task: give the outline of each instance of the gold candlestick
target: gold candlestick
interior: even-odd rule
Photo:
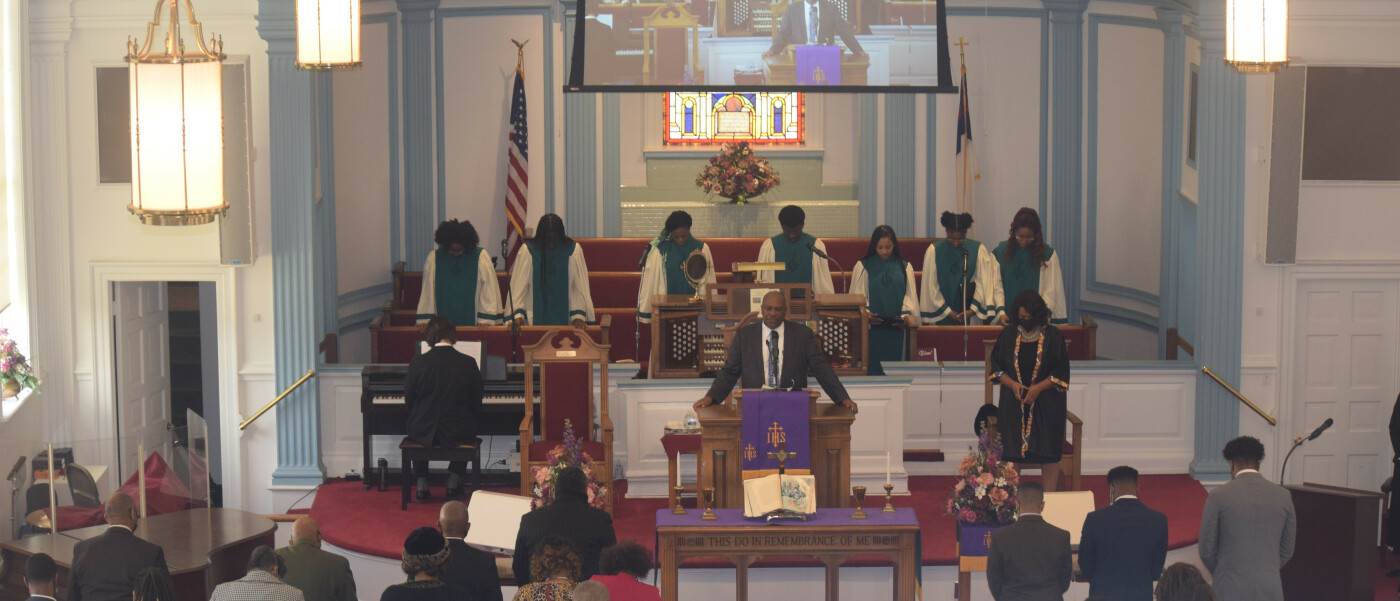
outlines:
[[[708,487],[703,490],[703,492],[705,499],[705,511],[701,518],[703,521],[714,521],[718,519],[717,515],[714,514],[712,510],[714,502],[715,489],[712,487]]]
[[[675,487],[675,496],[676,498],[675,505],[672,510],[672,515],[684,515],[687,513],[682,504],[682,496],[684,489],[683,485],[677,484]]]
[[[882,513],[894,513],[896,510],[892,503],[892,495],[893,485],[889,483],[884,485],[886,503],[882,509]]]
[[[863,501],[867,490],[865,486],[853,486],[853,492],[856,504],[856,509],[850,518],[861,520],[868,519],[868,515],[863,511]]]

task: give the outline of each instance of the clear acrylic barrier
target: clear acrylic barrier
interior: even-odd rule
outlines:
[[[185,483],[190,495],[191,507],[210,507],[209,440],[208,426],[204,419],[193,411],[186,409],[186,427],[175,429],[176,437],[172,440],[176,465],[181,466],[176,471],[177,476]]]

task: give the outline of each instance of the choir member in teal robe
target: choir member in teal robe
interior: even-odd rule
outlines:
[[[968,325],[995,318],[1002,308],[1002,288],[998,263],[989,249],[979,242],[966,236],[973,221],[971,214],[944,212],[940,220],[945,229],[946,237],[933,243],[925,252],[923,266],[923,290],[921,296],[921,316],[923,323],[933,325]]]
[[[595,320],[587,267],[582,250],[565,232],[563,221],[558,215],[551,213],[543,216],[539,221],[533,238],[520,247],[512,269],[511,292],[515,319],[532,325],[573,325],[581,329]]]
[[[503,319],[499,286],[491,257],[479,246],[479,235],[470,221],[462,222],[455,219],[440,223],[434,235],[434,240],[439,247],[428,256],[424,266],[422,284],[417,311],[417,322],[424,325],[432,316],[443,316],[454,324],[471,325],[495,325]]]
[[[1069,323],[1059,258],[1052,247],[1045,243],[1040,218],[1034,209],[1022,208],[1016,214],[1010,228],[1010,237],[996,248],[993,254],[999,262],[1004,299],[1015,299],[1022,292],[1029,290],[1037,292],[1046,304],[1050,312],[1050,323],[1060,325]],[[1010,322],[1007,312],[1003,309],[996,314],[1002,325]]]
[[[821,240],[803,231],[805,224],[805,212],[797,205],[788,205],[781,210],[778,217],[783,233],[764,241],[759,251],[758,262],[780,262],[785,264],[785,269],[777,272],[769,271],[759,272],[763,282],[786,283],[810,283],[814,294],[830,294],[835,292],[829,267],[827,261],[812,251],[812,246],[825,253],[827,249]]]
[[[644,323],[650,323],[652,310],[651,297],[655,294],[694,296],[696,289],[690,283],[682,269],[683,262],[696,250],[701,251],[710,267],[704,280],[705,284],[714,284],[716,280],[713,260],[709,246],[700,240],[691,236],[692,217],[686,211],[674,211],[667,219],[663,230],[649,246],[638,294],[638,319]]]
[[[892,227],[883,224],[874,230],[866,256],[854,266],[851,293],[865,295],[870,316],[867,375],[884,375],[883,361],[904,361],[907,345],[906,328],[916,327],[918,304],[913,267],[900,257],[897,237]]]

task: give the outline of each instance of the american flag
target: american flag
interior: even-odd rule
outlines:
[[[524,237],[524,226],[528,205],[527,195],[528,183],[528,155],[526,111],[526,99],[522,72],[517,68],[514,80],[511,108],[509,119],[511,130],[508,136],[507,169],[505,203],[507,222],[506,245],[508,249],[507,265],[513,264]]]
[[[972,136],[972,121],[970,115],[966,69],[965,64],[961,70],[960,100],[957,132],[958,138],[956,157],[957,172],[956,177],[956,186],[957,208],[959,212],[972,212],[975,198],[974,182],[980,178]]]

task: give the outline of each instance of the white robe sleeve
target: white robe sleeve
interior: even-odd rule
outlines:
[[[901,315],[911,315],[915,317],[916,321],[919,314],[919,308],[916,285],[912,264],[906,262],[905,269],[906,288],[903,302]]]
[[[717,283],[716,267],[712,256],[710,246],[706,243],[702,243],[702,252],[710,267],[704,282],[712,285]]]
[[[924,293],[920,304],[920,315],[922,323],[932,325],[946,318],[951,314],[951,310],[946,303],[939,285],[937,277],[936,251],[934,246],[930,245],[925,253],[922,272]]]
[[[756,261],[762,263],[775,262],[775,254],[771,238],[764,240],[760,248]],[[773,283],[775,280],[775,271],[762,271],[758,272],[757,276],[759,280],[765,283]]]
[[[644,323],[650,323],[652,310],[651,299],[652,294],[664,294],[666,289],[666,275],[664,271],[664,258],[656,247],[652,246],[648,252],[647,260],[641,278],[638,294],[638,320]]]
[[[1052,324],[1061,325],[1068,323],[1068,316],[1062,276],[1059,261],[1059,254],[1055,253],[1048,259],[1045,267],[1040,275],[1040,293],[1049,308]]]
[[[527,325],[533,323],[533,296],[532,291],[533,261],[529,246],[522,244],[515,259],[510,278],[510,293],[513,306],[513,318],[517,316],[523,317]]]
[[[436,314],[435,291],[435,251],[429,253],[422,272],[422,286],[416,312],[416,323],[423,324],[432,316]]]
[[[570,289],[569,296],[569,321],[580,318],[589,323],[594,323],[596,320],[589,282],[589,273],[581,246],[576,244],[570,259],[569,268]]]
[[[869,276],[862,262],[857,262],[854,266],[849,293],[862,295],[865,299],[865,306],[867,310],[873,312],[870,308],[870,297],[868,288]]]
[[[999,262],[995,258],[992,251],[984,245],[979,248],[977,260],[977,291],[973,298],[982,307],[977,316],[983,319],[994,320],[1005,311]]]
[[[813,288],[814,294],[831,294],[835,293],[832,276],[829,266],[829,261],[813,253],[812,281],[811,284]],[[825,253],[827,251],[823,241],[819,239],[815,243],[815,247]]]
[[[477,325],[498,325],[503,318],[499,285],[494,265],[488,253],[483,250],[479,255],[477,281],[477,312],[476,321]]]

